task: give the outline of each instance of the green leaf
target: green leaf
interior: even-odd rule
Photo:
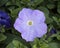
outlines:
[[[9,0],[6,5],[6,6],[11,5],[16,5],[16,0]]]
[[[58,2],[57,11],[60,15],[60,2]]]
[[[60,35],[57,35],[57,39],[60,40]]]
[[[39,42],[40,43],[38,38],[34,38],[36,39],[31,43],[32,48],[40,48]]]
[[[8,43],[7,47],[8,45],[11,46],[8,44],[12,43],[15,48],[15,44],[17,47],[19,45],[21,48],[27,47],[26,48],[29,46],[30,46],[30,44],[26,42],[24,42],[26,41],[22,39],[21,36],[16,35],[8,33],[4,34],[8,37],[7,38],[5,42],[6,42],[7,45]],[[16,42],[18,45],[17,45],[13,42]],[[18,44],[18,42],[19,42],[19,43]]]
[[[32,1],[35,6],[43,2],[45,0],[35,0],[33,1]]]
[[[39,46],[40,44],[40,48],[48,48],[49,47],[48,42],[48,41],[43,38],[41,38],[40,41]]]
[[[7,48],[27,48],[27,46],[26,46],[21,43],[19,42],[21,41],[15,40],[14,40],[5,47]]]
[[[60,31],[57,31],[57,39],[60,40]]]
[[[60,26],[59,21],[58,23],[58,18],[56,17],[52,17],[53,19],[57,24],[58,25]]]
[[[46,17],[46,22],[47,24],[51,24],[53,22],[52,18],[48,17]]]
[[[36,38],[33,43],[32,46],[32,48],[48,48],[48,43],[47,45],[48,41],[44,40],[44,38],[41,38],[40,40],[37,38]]]
[[[11,43],[10,43],[5,47],[8,48],[14,48],[14,45]]]
[[[10,9],[11,13],[11,15],[13,18],[18,16],[18,14],[21,9],[22,8],[18,8],[16,9]]]
[[[52,42],[53,43],[49,43],[49,48],[59,48],[58,45],[58,43]]]
[[[31,1],[29,0],[25,1],[27,0],[21,0],[23,4],[24,2],[27,3]]]
[[[21,7],[22,5],[21,6],[21,1],[20,0],[16,0],[15,3],[17,6]]]
[[[6,6],[13,5],[15,5],[21,7],[21,1],[19,0],[11,0],[7,2]]]
[[[4,26],[0,26],[0,32],[4,33],[5,31],[5,30]]]
[[[22,6],[26,6],[30,7],[31,5],[31,4],[30,0],[25,1],[27,0],[21,0],[20,3],[24,5]]]
[[[13,23],[14,21],[18,16],[19,12],[21,9],[22,8],[18,8],[16,9],[9,9],[11,12],[11,16]]]
[[[44,1],[45,0],[26,0],[28,1],[24,0],[21,0],[21,4],[25,4],[23,5],[26,6],[31,7],[31,6],[35,7]]]
[[[8,0],[0,0],[0,6],[5,5],[3,4],[7,3]]]
[[[44,43],[40,45],[40,48],[48,48],[50,46],[48,44]]]
[[[8,1],[6,4],[6,6],[12,5],[11,1]]]
[[[33,48],[37,48],[36,44],[31,47]]]
[[[21,43],[17,40],[13,40],[12,42],[14,46],[16,46],[18,48],[20,44]]]
[[[7,38],[4,34],[0,33],[0,41],[3,41]]]
[[[5,32],[5,28],[3,26],[1,29],[2,34],[3,33]]]
[[[47,4],[47,7],[50,9],[52,9],[56,6],[53,4]]]

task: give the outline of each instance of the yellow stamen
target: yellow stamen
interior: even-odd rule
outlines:
[[[27,25],[29,26],[33,25],[33,23],[30,19],[28,22],[27,20]]]
[[[27,24],[32,25],[32,22],[31,21]]]

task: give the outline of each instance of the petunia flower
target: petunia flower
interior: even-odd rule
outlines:
[[[47,26],[45,22],[45,16],[43,12],[39,10],[33,10],[28,8],[24,8],[19,12],[18,17],[15,22],[14,24],[14,28],[19,32],[21,33],[22,38],[26,40],[28,43],[28,41],[32,41],[37,37],[42,38],[40,37],[44,37],[42,36],[47,33]]]
[[[50,30],[50,34],[54,34],[57,33],[55,28],[53,28]]]
[[[0,11],[0,25],[4,25],[7,29],[8,28],[11,26],[11,23],[9,15],[5,12],[1,10]]]

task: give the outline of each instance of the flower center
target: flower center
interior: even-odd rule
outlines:
[[[34,25],[33,24],[33,21],[29,20],[28,22],[27,20],[27,25],[30,26]]]

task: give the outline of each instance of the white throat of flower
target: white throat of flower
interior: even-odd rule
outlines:
[[[28,26],[32,26],[33,25],[33,21],[32,20],[28,20],[27,23]]]

